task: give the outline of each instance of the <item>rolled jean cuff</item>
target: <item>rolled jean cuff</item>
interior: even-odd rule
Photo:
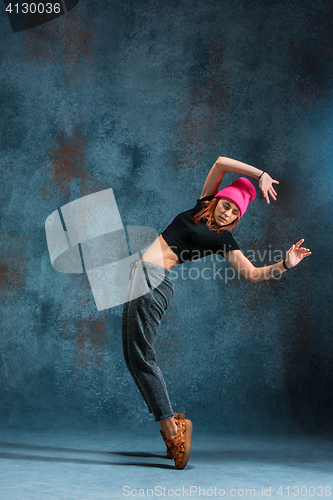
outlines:
[[[160,422],[174,417],[174,413],[173,412],[171,416],[169,416],[156,419],[158,418],[155,418],[156,423],[157,422]]]

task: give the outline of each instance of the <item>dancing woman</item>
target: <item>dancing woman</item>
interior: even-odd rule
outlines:
[[[123,350],[127,366],[149,410],[160,424],[162,436],[167,446],[167,457],[173,458],[177,469],[184,469],[189,459],[192,433],[192,422],[186,419],[184,413],[174,413],[163,377],[155,357],[154,345],[163,314],[166,310],[173,296],[174,286],[171,277],[171,270],[175,265],[200,258],[213,253],[221,253],[240,275],[254,283],[258,283],[285,272],[296,265],[305,257],[311,254],[310,250],[300,246],[305,239],[298,240],[287,252],[284,260],[268,266],[256,267],[245,257],[231,233],[248,208],[248,203],[256,197],[256,191],[252,183],[245,177],[240,177],[220,191],[218,190],[226,172],[230,172],[245,175],[258,180],[260,189],[267,203],[270,203],[270,197],[275,201],[277,196],[273,183],[279,184],[278,180],[273,180],[268,173],[249,165],[229,158],[219,157],[208,174],[200,196],[195,207],[179,214],[146,251],[141,259],[132,262],[127,301],[123,306],[122,327]],[[138,295],[138,289],[146,287],[146,292]]]

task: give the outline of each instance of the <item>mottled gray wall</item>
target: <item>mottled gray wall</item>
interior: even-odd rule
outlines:
[[[50,213],[78,197],[113,187],[124,225],[148,225],[161,233],[177,213],[194,206],[211,165],[219,155],[232,157],[268,171],[278,181],[278,200],[268,205],[259,192],[234,234],[244,253],[256,251],[256,265],[262,265],[257,251],[272,250],[263,262],[270,265],[277,249],[285,251],[302,236],[313,254],[280,279],[254,285],[242,278],[224,283],[224,279],[187,279],[190,269],[216,265],[226,270],[226,262],[197,261],[174,268],[185,273],[176,280],[174,300],[164,318],[157,349],[175,409],[184,409],[199,427],[215,422],[221,431],[331,430],[333,416],[331,274],[332,225],[333,97],[332,79],[333,59],[332,3],[328,0],[303,1],[215,0],[97,1],[82,0],[70,13],[43,26],[13,34],[2,7],[0,22],[1,265],[0,406],[2,425],[55,425],[60,422],[114,425],[117,418],[135,428],[137,420],[152,421],[123,362],[121,344],[121,306],[97,312],[86,276],[62,274],[51,269],[43,224]],[[229,183],[237,176],[228,173],[224,182]]]

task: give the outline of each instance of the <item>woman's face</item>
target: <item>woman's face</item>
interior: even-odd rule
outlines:
[[[214,213],[214,217],[216,224],[222,227],[230,224],[235,221],[236,218],[240,215],[240,211],[236,204],[232,201],[225,198],[220,198],[220,199],[216,206]]]

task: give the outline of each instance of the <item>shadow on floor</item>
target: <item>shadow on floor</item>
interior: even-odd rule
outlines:
[[[116,451],[112,452],[86,450],[35,445],[3,442],[0,442],[0,448],[6,448],[9,450],[14,450],[17,452],[15,453],[11,451],[5,452],[0,452],[0,459],[25,460],[50,462],[67,463],[105,465],[128,466],[148,467],[175,470],[175,468],[172,461],[166,458],[166,455],[144,452],[131,451],[125,452]],[[167,459],[169,464],[142,462],[114,462],[106,460],[92,460],[80,458],[58,457],[24,454],[19,451],[23,449],[42,452],[61,453],[70,453],[104,455],[106,456],[115,455],[126,457],[148,458]]]
[[[23,460],[66,463],[86,464],[148,467],[175,470],[173,461],[166,458],[166,455],[152,452],[130,451],[99,451],[83,449],[48,446],[20,443],[0,442],[0,459]],[[260,442],[257,447],[253,445],[251,449],[236,445],[234,450],[229,445],[226,449],[221,442],[221,449],[213,449],[201,451],[200,449],[191,451],[191,457],[200,457],[201,461],[226,462],[238,462],[247,463],[251,462],[280,463],[287,463],[295,467],[312,468],[322,468],[324,462],[328,465],[333,463],[333,456],[332,451],[318,448],[308,448],[301,445],[293,446],[289,444],[282,446],[272,443],[268,450],[266,442],[264,448]],[[113,456],[146,459],[152,458],[162,460],[167,460],[168,463],[154,463],[143,461],[120,462],[107,460]],[[64,456],[68,454],[95,455],[96,458],[77,458]],[[43,452],[50,455],[59,453],[63,456],[44,456]],[[31,453],[22,453],[23,449]],[[98,459],[102,455],[104,460]],[[187,469],[192,468],[188,464]]]

